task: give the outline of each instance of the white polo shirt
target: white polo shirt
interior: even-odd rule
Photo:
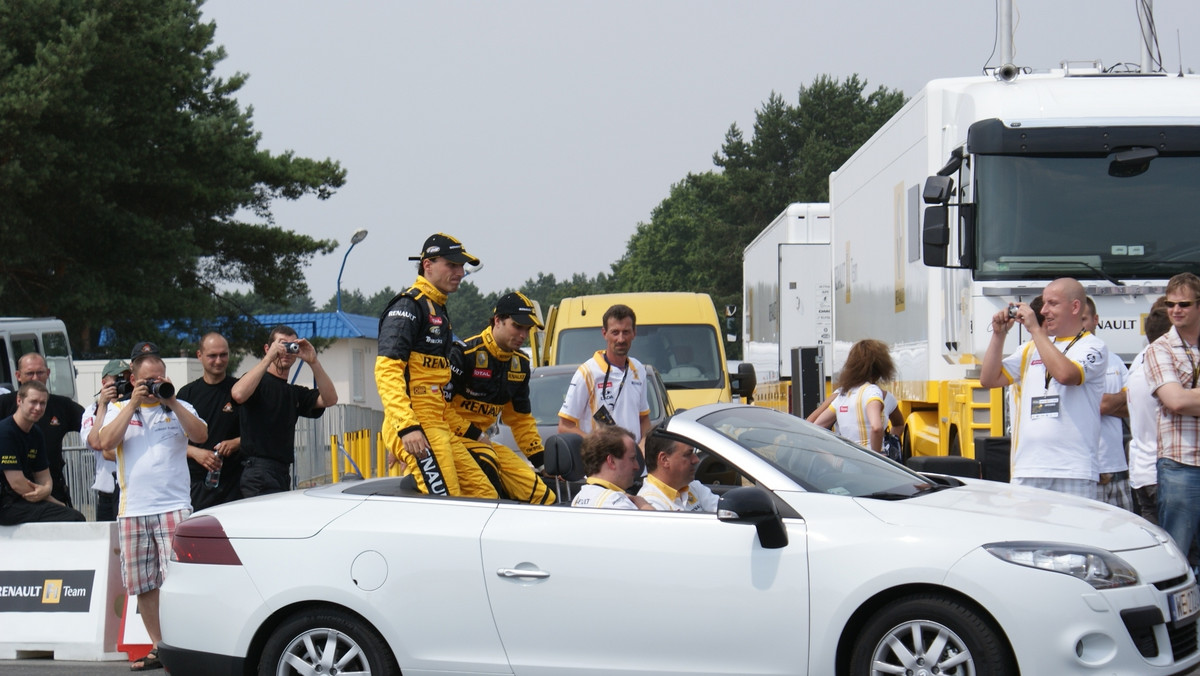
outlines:
[[[141,406],[130,422],[123,440],[116,450],[120,494],[119,517],[147,516],[191,508],[190,477],[186,457],[188,438],[175,413],[158,404]],[[107,409],[104,424],[109,424],[130,401],[112,402]],[[191,414],[196,415],[194,408],[186,402],[179,401]]]
[[[638,509],[637,505],[632,501],[627,493],[612,483],[596,478],[588,478],[586,484],[581,488],[572,501],[572,507],[585,507],[634,510]]]
[[[649,415],[649,409],[644,365],[630,356],[625,370],[608,363],[604,350],[600,350],[590,359],[578,368],[572,379],[558,416],[575,422],[584,434],[590,433],[595,427],[593,416],[601,403],[605,404],[617,425],[630,431],[639,442],[641,438],[641,415]]]
[[[1129,447],[1129,461],[1130,483],[1134,489],[1157,484],[1157,428],[1159,412],[1159,402],[1151,390],[1145,370],[1145,348],[1132,361],[1126,384],[1126,388],[1131,436]]]
[[[681,490],[677,491],[656,478],[653,474],[649,474],[638,494],[653,506],[656,510],[665,511],[700,512],[716,512],[719,497],[706,486],[698,481],[693,481]]]

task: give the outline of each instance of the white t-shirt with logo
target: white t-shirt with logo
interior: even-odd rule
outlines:
[[[571,504],[575,507],[584,507],[618,509],[637,510],[637,506],[631,499],[628,494],[617,486],[606,481],[594,478],[589,478],[584,486],[579,489]]]
[[[630,431],[638,441],[641,437],[641,414],[649,415],[645,369],[642,363],[629,356],[626,370],[608,363],[605,353],[602,349],[578,368],[572,379],[558,416],[575,422],[584,434],[590,433],[596,425],[593,417],[601,402],[605,404],[617,425]]]
[[[883,407],[880,414],[885,430],[889,413],[887,399],[879,386],[872,383],[865,383],[854,388],[845,394],[839,392],[830,405],[836,414],[836,425],[837,433],[844,438],[865,447],[869,447],[869,420],[866,406],[873,401],[879,401]]]
[[[699,512],[716,512],[719,497],[706,486],[698,481],[692,481],[684,489],[677,491],[668,486],[650,474],[646,478],[638,494],[657,510],[664,511]]]
[[[1013,425],[1013,451],[1011,476],[1015,478],[1059,478],[1099,480],[1099,459],[1096,450],[1099,444],[1101,422],[1100,407],[1108,364],[1108,350],[1104,343],[1086,331],[1076,340],[1075,336],[1056,338],[1054,343],[1078,368],[1082,376],[1081,385],[1065,386],[1052,379],[1046,384],[1046,370],[1033,340],[1028,342],[1002,361],[1003,372],[1013,386],[1013,400],[1018,406]]]
[[[142,405],[131,420],[123,440],[116,450],[118,477],[121,490],[118,517],[146,516],[191,508],[190,489],[190,477],[186,460],[188,438],[175,413],[159,404]],[[106,413],[104,424],[112,422],[129,401],[111,403]],[[179,401],[189,412],[196,416],[194,408],[188,402]]]

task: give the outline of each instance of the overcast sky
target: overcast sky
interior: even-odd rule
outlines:
[[[273,209],[279,226],[341,243],[336,253],[314,259],[306,278],[318,306],[335,293],[338,271],[354,230],[367,227],[371,234],[348,256],[342,288],[372,294],[389,285],[402,290],[416,274],[407,257],[417,253],[425,237],[440,230],[456,236],[485,266],[469,278],[485,293],[517,287],[540,271],[564,278],[610,271],[637,227],[689,172],[707,172],[731,122],[750,136],[755,112],[774,90],[794,105],[799,88],[823,73],[842,79],[857,72],[872,90],[881,85],[914,95],[929,79],[979,74],[993,52],[995,9],[987,0],[955,1],[811,0],[608,0],[396,1],[372,0],[208,0],[201,11],[217,24],[216,41],[229,52],[219,74],[241,72],[251,76],[237,99],[252,107],[262,149],[337,160],[348,170],[347,184],[329,200],[278,201]],[[1139,62],[1135,0],[1042,0],[1016,4],[1016,64],[1037,69],[1055,67],[1062,61]],[[1171,72],[1186,69],[1200,65],[1200,1],[1160,0],[1153,3],[1164,63]]]

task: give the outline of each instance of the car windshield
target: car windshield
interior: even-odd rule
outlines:
[[[660,325],[638,324],[631,355],[643,363],[656,367],[667,389],[701,389],[722,387],[724,370],[721,363],[719,345],[713,327],[700,324]],[[581,363],[592,357],[596,351],[606,347],[599,328],[564,329],[559,335],[556,359],[558,364]]]
[[[789,476],[807,491],[883,499],[903,499],[934,490],[939,486],[879,454],[846,441],[828,431],[808,423],[797,417],[764,408],[752,407],[736,407],[722,410],[702,417],[699,422],[769,462]]]
[[[537,424],[542,426],[558,424],[558,414],[563,404],[574,371],[564,371],[552,374],[540,375],[536,369],[530,382],[530,397],[532,412]],[[663,415],[663,398],[657,393],[657,389],[652,384],[651,391],[647,392],[651,420],[659,420]]]

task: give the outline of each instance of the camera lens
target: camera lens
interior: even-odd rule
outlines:
[[[300,346],[298,342],[289,342],[285,344],[287,353],[292,354],[297,354],[300,350]]]
[[[161,399],[168,399],[174,396],[175,392],[175,388],[172,383],[163,381],[156,381],[148,384],[149,393],[152,395]]]

